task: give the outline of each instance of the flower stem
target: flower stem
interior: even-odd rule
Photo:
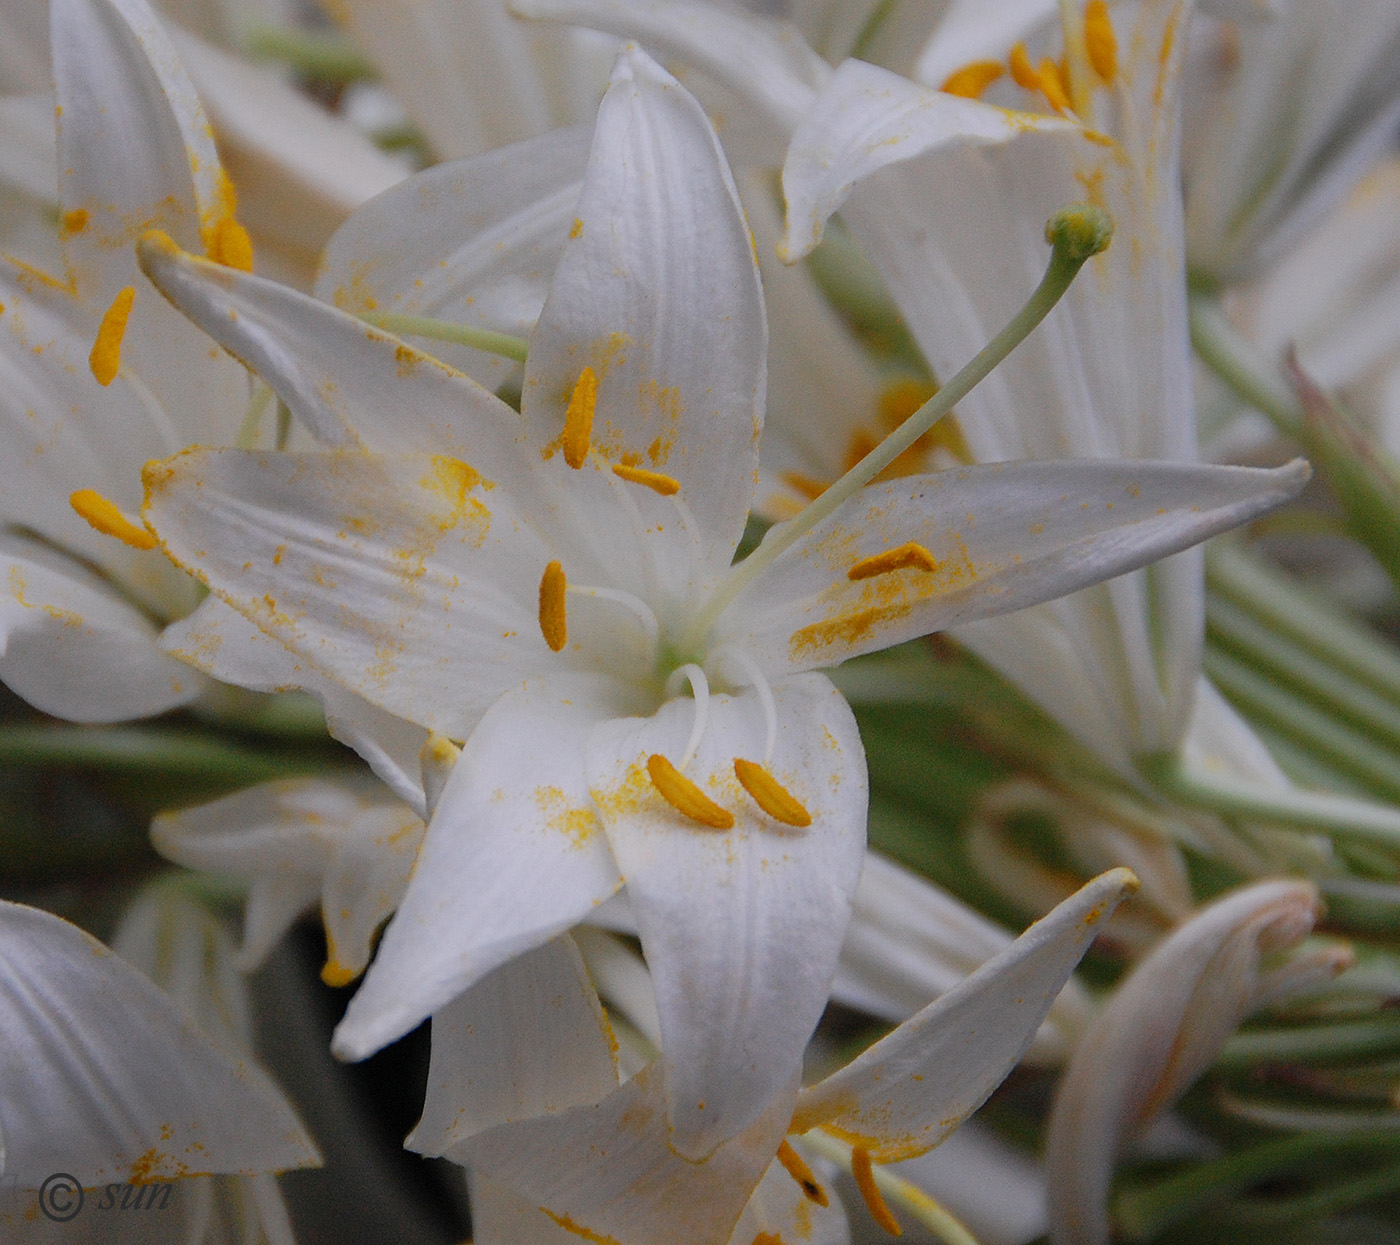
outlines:
[[[696,650],[727,605],[783,553],[883,471],[966,396],[1034,330],[1065,293],[1085,262],[1108,246],[1112,225],[1105,211],[1085,205],[1075,205],[1062,210],[1046,225],[1053,252],[1044,276],[1026,304],[986,346],[885,440],[790,520],[772,526],[754,553],[733,567],[695,619],[681,646],[688,651]]]
[[[463,345],[522,362],[526,361],[528,344],[525,339],[502,333],[429,317],[396,313],[363,312],[359,317],[368,323],[399,335],[406,334]]]
[[[1303,432],[1304,411],[1294,394],[1278,379],[1275,369],[1266,361],[1261,352],[1238,331],[1214,296],[1192,292],[1189,303],[1189,320],[1192,343],[1197,353],[1240,398],[1269,417],[1280,431],[1295,439]]]
[[[304,75],[327,83],[344,84],[375,79],[378,75],[375,66],[346,38],[338,34],[306,31],[265,21],[253,20],[245,24],[243,33],[246,50],[253,56],[279,61]]]

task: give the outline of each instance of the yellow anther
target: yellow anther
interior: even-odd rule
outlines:
[[[777,1159],[802,1190],[803,1194],[811,1201],[822,1207],[829,1206],[829,1197],[825,1189],[816,1179],[810,1168],[789,1143],[785,1139],[780,1145],[776,1155]]]
[[[913,568],[931,572],[939,570],[939,564],[925,547],[915,542],[908,543],[859,560],[848,570],[848,579],[856,581],[899,570]]]
[[[253,271],[253,250],[250,234],[233,216],[222,216],[209,232],[208,243],[209,256],[214,262],[246,272]]]
[[[120,290],[103,316],[89,357],[90,367],[95,378],[104,387],[110,385],[119,370],[121,346],[135,295],[134,287],[128,286]]]
[[[1019,43],[1011,48],[1008,59],[1008,69],[1016,84],[1026,90],[1035,91],[1040,89],[1039,76],[1030,61],[1025,44]]]
[[[539,590],[539,624],[546,643],[555,652],[561,651],[567,643],[566,591],[567,581],[560,562],[552,560],[547,566],[541,578]]]
[[[627,481],[647,487],[663,496],[671,496],[680,491],[680,482],[665,474],[622,464],[616,464],[611,468],[614,474]]]
[[[1088,0],[1084,14],[1084,32],[1086,49],[1089,61],[1098,76],[1106,83],[1112,83],[1116,75],[1117,41],[1106,0]]]
[[[328,987],[339,988],[347,985],[354,981],[359,975],[358,971],[343,964],[332,957],[327,960],[321,971],[321,979]]]
[[[1060,66],[1051,58],[1043,58],[1038,68],[1038,85],[1053,109],[1062,112],[1068,112],[1073,109]]]
[[[852,1175],[872,1217],[880,1227],[895,1237],[902,1235],[902,1227],[892,1213],[879,1190],[874,1178],[872,1163],[868,1149],[857,1146],[852,1149]]]
[[[598,391],[598,379],[592,368],[585,366],[574,388],[567,407],[563,437],[563,452],[565,460],[571,468],[578,469],[583,466],[589,451]]]
[[[978,60],[962,66],[947,77],[940,88],[943,92],[970,99],[978,99],[990,84],[1002,76],[1005,70],[999,62],[987,60]]]
[[[684,816],[714,829],[727,830],[734,826],[734,816],[706,796],[697,785],[680,773],[666,757],[660,754],[651,754],[647,761],[647,771],[655,788],[668,803]]]
[[[775,1234],[764,1232],[759,1232],[754,1238],[750,1245],[784,1245],[781,1237]]]
[[[138,550],[148,550],[156,548],[159,542],[149,531],[123,513],[117,505],[101,494],[92,489],[80,489],[70,495],[70,506],[95,529],[105,535],[111,536]]]
[[[877,398],[877,411],[883,427],[889,431],[895,430],[936,394],[937,388],[928,380],[905,376],[890,381],[882,389]]]
[[[739,782],[755,801],[770,817],[784,824],[804,828],[811,825],[812,819],[807,809],[760,764],[740,758],[734,758],[734,769]]]

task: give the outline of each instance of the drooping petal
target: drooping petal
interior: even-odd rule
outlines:
[[[316,285],[317,296],[350,313],[389,312],[430,317],[527,338],[539,316],[553,270],[573,222],[589,151],[591,130],[577,127],[557,131],[474,158],[431,167],[363,205],[338,229],[326,247]],[[503,380],[514,363],[469,348],[432,340],[426,349],[492,388]]]
[[[506,693],[485,715],[462,751],[440,797],[406,895],[384,935],[372,966],[336,1033],[334,1047],[343,1057],[362,1058],[402,1035],[500,965],[574,925],[617,891],[622,883],[601,832],[588,790],[583,751],[588,729],[602,717],[618,712],[611,687],[602,679],[581,677],[530,681]]]
[[[1016,610],[1128,571],[1269,511],[1299,491],[1311,473],[1303,461],[1275,470],[1107,461],[1008,464],[952,470],[867,487],[802,536],[736,597],[717,627],[717,641],[739,643],[769,670],[800,670],[830,664],[949,626]],[[876,573],[849,575],[864,561],[912,543],[932,560]]]
[[[85,1186],[126,1178],[164,1179],[204,1173],[272,1171],[318,1163],[316,1150],[278,1089],[251,1063],[236,1061],[199,1032],[148,979],[75,927],[35,908],[0,903],[0,1028],[0,1078],[6,1087],[0,1115],[6,1181],[33,1188],[53,1172],[67,1172]]]
[[[35,707],[54,716],[91,724],[145,718],[191,701],[209,685],[205,676],[162,653],[158,645],[159,628],[122,594],[92,574],[84,565],[22,538],[0,532],[0,573],[5,588],[0,591],[0,679]]]
[[[1137,884],[1130,870],[1115,869],[1092,881],[1024,933],[1011,946],[835,1074],[801,1093],[791,1127],[799,1133],[820,1125],[858,1146],[866,1147],[875,1161],[887,1162],[910,1158],[933,1147],[983,1103],[1024,1054],[1049,1008],[1097,933],[1098,924]]]
[[[694,1245],[726,1245],[748,1199],[768,1167],[786,1129],[796,1084],[795,1078],[765,1103],[763,1112],[747,1128],[698,1162],[683,1158],[672,1148],[660,1066],[654,1063],[600,1102],[538,1119],[497,1126],[461,1143],[455,1157],[528,1198],[555,1222],[576,1235],[616,1241],[618,1245],[649,1245],[682,1238]]]
[[[591,786],[636,916],[660,1011],[667,1102],[677,1151],[699,1159],[752,1123],[791,1078],[826,1000],[863,856],[866,794],[864,757],[850,709],[825,677],[809,676],[776,686],[776,747],[764,767],[812,816],[808,828],[781,824],[760,808],[736,777],[735,758],[764,762],[768,724],[758,694],[709,697],[706,726],[685,775],[735,819],[726,831],[693,821],[666,802],[652,783],[646,764],[653,753],[681,764],[695,718],[696,701],[673,699],[651,718],[606,722],[594,731],[587,750]]]
[[[596,378],[596,414],[588,444],[608,462],[660,473],[679,484],[680,517],[673,502],[644,487],[627,486],[651,538],[664,549],[658,571],[683,591],[697,562],[703,576],[714,577],[728,564],[742,532],[754,488],[764,385],[766,330],[757,267],[731,175],[711,125],[694,99],[642,52],[634,49],[621,53],[600,112],[582,198],[529,350],[521,409],[540,446],[559,445],[572,395],[587,367]],[[562,454],[549,465],[574,477]]]
[[[259,454],[232,450],[192,451],[147,468],[148,498],[145,514],[174,558],[208,583],[212,590],[303,661],[379,707],[456,739],[464,739],[485,707],[551,657],[538,622],[539,575],[553,555],[532,533],[508,496],[456,458],[423,455],[377,456],[354,452]]]
[[[1258,883],[1228,894],[1192,916],[1158,946],[1117,990],[1077,1049],[1061,1086],[1051,1118],[1047,1154],[1053,1240],[1071,1245],[1107,1242],[1110,1234],[1105,1203],[1117,1149],[1130,1135],[1172,1104],[1210,1063],[1228,1036],[1252,1010],[1275,997],[1274,973],[1291,983],[1316,985],[1316,974],[1303,981],[1286,965],[1270,972],[1263,957],[1293,947],[1311,931],[1318,909],[1317,890],[1308,882],[1279,880]],[[1332,952],[1331,972],[1346,967]]]
[[[405,1145],[427,1155],[451,1154],[462,1141],[494,1125],[535,1118],[598,1102],[619,1086],[611,1031],[577,949],[566,934],[502,965],[432,1017],[432,1056],[422,1118]]]

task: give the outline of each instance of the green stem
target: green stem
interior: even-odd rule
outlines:
[[[305,31],[254,19],[244,25],[244,45],[251,55],[281,62],[305,76],[329,83],[341,85],[377,78],[377,68],[346,38],[337,34]]]
[[[1376,1019],[1294,1028],[1259,1030],[1236,1033],[1228,1039],[1213,1065],[1219,1069],[1247,1070],[1261,1063],[1280,1062],[1322,1063],[1349,1062],[1376,1056],[1400,1054],[1400,1019],[1382,1015]]]
[[[470,347],[501,356],[523,363],[527,358],[528,342],[515,336],[424,316],[393,313],[362,312],[359,317],[368,323],[399,335],[413,335]]]
[[[1240,398],[1266,415],[1280,431],[1295,438],[1301,437],[1305,417],[1303,408],[1292,391],[1278,379],[1276,370],[1257,347],[1243,336],[1229,319],[1219,301],[1213,296],[1193,292],[1189,302],[1189,320],[1192,343],[1197,353]]]
[[[1232,1203],[1229,1218],[1256,1224],[1280,1224],[1292,1225],[1350,1208],[1356,1205],[1383,1197],[1400,1189],[1400,1161],[1297,1197]]]
[[[696,618],[681,645],[684,651],[698,650],[706,634],[732,600],[786,551],[890,465],[1000,364],[1040,323],[1069,288],[1084,262],[1106,247],[1112,230],[1105,213],[1082,206],[1062,210],[1046,228],[1053,250],[1045,274],[1026,304],[981,351],[889,436],[792,519],[772,526],[755,552],[731,569]]]

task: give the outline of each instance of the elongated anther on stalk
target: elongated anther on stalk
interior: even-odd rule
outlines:
[[[1037,71],[1039,88],[1053,108],[1060,112],[1071,112],[1073,108],[1068,91],[1058,64],[1050,58],[1042,58]]]
[[[572,468],[580,469],[586,460],[589,451],[598,391],[598,380],[596,374],[590,366],[585,366],[574,388],[567,407],[563,437],[563,452],[566,463]]]
[[[1097,75],[1107,84],[1111,84],[1116,77],[1117,59],[1117,41],[1106,0],[1088,0],[1084,13],[1084,37],[1088,59]]]
[[[939,90],[964,98],[979,99],[988,86],[1002,76],[1006,71],[999,62],[988,60],[977,60],[969,63],[956,70],[945,79]]]
[[[615,464],[612,468],[613,473],[624,480],[649,488],[663,496],[672,496],[679,492],[681,483],[672,477],[661,473],[622,464]]]
[[[734,758],[734,767],[736,776],[741,784],[760,807],[773,819],[785,824],[803,828],[810,826],[812,821],[811,815],[804,806],[771,775],[765,767],[755,762],[740,758]]]
[[[889,1208],[875,1182],[871,1158],[868,1149],[858,1146],[853,1148],[851,1157],[853,1177],[872,1217],[880,1227],[893,1236],[902,1236],[902,1227]]]
[[[927,549],[915,542],[908,543],[859,560],[848,571],[848,580],[857,581],[898,570],[914,568],[933,573],[940,565]]]
[[[647,771],[655,788],[668,803],[684,816],[714,829],[727,830],[734,826],[734,816],[710,799],[697,785],[680,773],[663,754],[651,754],[647,761]]]
[[[80,489],[70,495],[70,506],[95,529],[105,535],[111,536],[138,550],[150,550],[158,547],[159,541],[146,528],[123,513],[117,505],[101,494],[92,489]]]
[[[1025,45],[1020,42],[1011,48],[1008,59],[1008,69],[1016,84],[1026,90],[1035,91],[1040,89],[1039,77],[1029,58]]]
[[[1045,239],[1067,260],[1081,263],[1107,249],[1112,239],[1114,227],[1112,216],[1104,209],[1092,204],[1080,203],[1064,207],[1046,222]]]
[[[119,369],[121,347],[135,295],[134,287],[128,286],[120,290],[103,316],[89,358],[90,368],[98,383],[105,387],[111,384]]]
[[[246,272],[253,272],[253,250],[250,234],[233,216],[224,216],[219,219],[210,232],[209,239],[209,258],[217,263]]]
[[[565,600],[567,587],[567,580],[560,561],[550,561],[541,578],[539,590],[539,624],[546,643],[555,652],[561,651],[567,643],[567,621]]]
[[[829,1207],[829,1196],[808,1165],[786,1139],[780,1145],[776,1155],[777,1159],[802,1190],[803,1194],[811,1201],[822,1207]]]

